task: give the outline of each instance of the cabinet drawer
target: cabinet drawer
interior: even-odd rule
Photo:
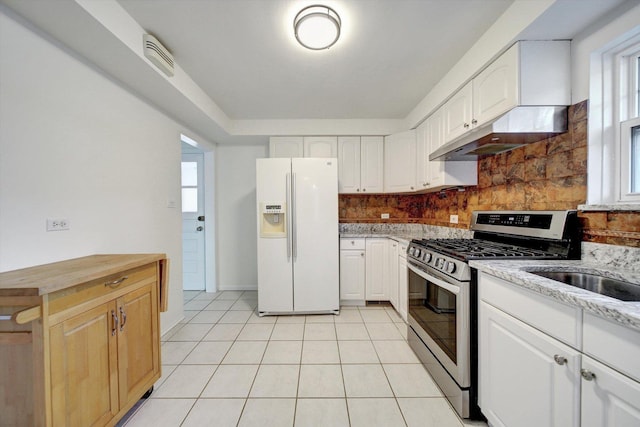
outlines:
[[[349,250],[351,249],[356,250],[365,250],[365,238],[341,238],[340,241],[340,250]]]
[[[134,269],[128,270],[93,280],[77,286],[53,293],[49,297],[49,313],[52,317],[50,322],[53,324],[63,320],[62,316],[53,316],[66,310],[72,308],[76,308],[81,304],[103,297],[108,298],[115,298],[132,287],[139,284],[152,282],[156,280],[157,268],[157,263],[152,263]]]
[[[612,322],[589,313],[585,313],[584,318],[583,341],[583,352],[590,355],[613,368],[635,379],[636,381],[640,381],[640,340],[640,332]]]
[[[502,279],[487,274],[479,271],[478,291],[480,300],[484,301],[522,321],[546,333],[575,348],[579,349],[581,345],[582,329],[582,309],[563,304],[544,296],[510,283]]]

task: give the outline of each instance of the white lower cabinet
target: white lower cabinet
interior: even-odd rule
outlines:
[[[407,244],[401,243],[403,244],[399,244],[398,263],[398,298],[399,302],[396,310],[404,321],[407,322],[408,306],[408,270],[406,256]]]
[[[399,283],[398,268],[398,242],[392,239],[387,239],[388,262],[388,293],[390,302],[396,311],[398,311],[399,297],[399,291],[398,287]]]
[[[485,302],[481,302],[480,317],[481,330],[480,343],[480,407],[493,427],[579,426],[580,390],[580,353],[573,349],[531,327]]]
[[[340,262],[340,299],[341,305],[365,305],[365,239],[341,239]]]
[[[582,382],[582,410],[581,414],[583,427],[601,427],[605,426],[628,427],[635,427],[640,426],[640,383],[629,378],[587,356],[583,356],[582,367],[584,374]]]
[[[631,427],[640,425],[640,331],[563,304],[480,271],[478,284],[479,294],[479,406],[492,426],[520,427],[536,426]]]
[[[366,259],[365,296],[367,301],[389,301],[388,271],[387,238],[366,238]]]

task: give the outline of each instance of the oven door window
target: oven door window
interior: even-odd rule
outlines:
[[[409,311],[411,315],[449,358],[456,364],[457,359],[456,332],[456,317],[457,295],[410,271],[409,278]]]

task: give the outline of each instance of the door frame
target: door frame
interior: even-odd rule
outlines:
[[[193,139],[183,134],[180,134],[181,147],[189,146],[187,151],[181,149],[181,153],[202,153],[204,166],[204,210],[205,220],[204,224],[205,264],[205,292],[217,292],[216,249],[215,226],[216,228],[215,211],[215,147],[199,143]]]

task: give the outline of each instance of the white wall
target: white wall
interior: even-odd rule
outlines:
[[[217,245],[218,289],[222,290],[239,289],[257,289],[257,252],[255,159],[269,156],[267,144],[262,145],[218,145],[216,152],[217,210]]]
[[[0,272],[95,253],[165,252],[171,260],[169,311],[162,314],[162,331],[166,330],[182,318],[182,279],[180,188],[180,133],[185,129],[44,37],[28,28],[0,9],[0,167]],[[46,232],[46,218],[67,218],[72,226],[69,231]],[[167,208],[169,200],[176,201],[176,208]]]
[[[572,100],[574,104],[589,98],[589,81],[590,59],[592,53],[601,49],[616,38],[640,25],[640,3],[636,0],[629,0],[587,28],[575,37],[572,43]]]

